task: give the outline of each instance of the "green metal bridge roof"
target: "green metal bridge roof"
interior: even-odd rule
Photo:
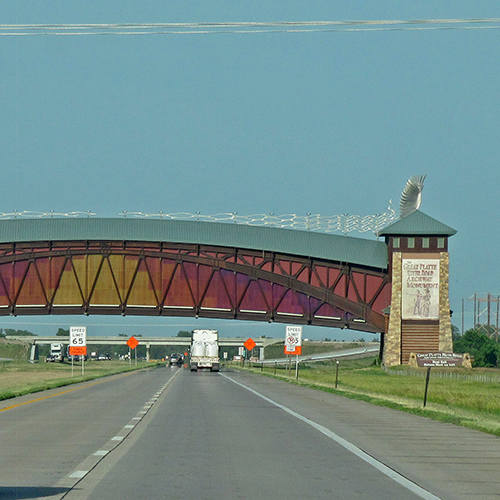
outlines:
[[[315,232],[238,224],[209,222],[150,219],[110,218],[92,218],[62,218],[10,219],[0,220],[0,243],[56,241],[146,241],[194,244],[267,251],[355,264],[380,269],[387,269],[388,263],[387,247],[385,243],[366,239]]]

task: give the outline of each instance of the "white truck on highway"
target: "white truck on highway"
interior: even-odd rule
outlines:
[[[219,353],[218,330],[204,330],[198,329],[192,331],[192,340],[190,352],[190,371],[196,371],[200,368],[208,368],[212,371],[219,372]]]
[[[60,343],[54,343],[50,344],[50,353],[46,360],[47,361],[59,362],[63,362],[64,360],[64,344]]]

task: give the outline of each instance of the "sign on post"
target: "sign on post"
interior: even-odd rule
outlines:
[[[73,362],[74,356],[81,356],[82,364],[82,377],[84,374],[84,361],[87,354],[86,339],[86,327],[82,326],[80,327],[70,327],[69,348],[69,355],[72,356],[72,376],[73,374]]]
[[[137,351],[135,350],[139,343],[139,341],[133,336],[131,336],[126,342],[130,349],[134,350],[135,358],[135,363],[137,366]],[[131,356],[129,356],[129,363],[131,363]],[[130,355],[130,350],[129,353]]]
[[[301,345],[302,339],[302,326],[292,326],[288,325],[290,326],[286,326],[285,349],[285,354],[292,355],[290,354],[296,355],[296,378],[298,378],[299,355],[301,355],[302,349]]]

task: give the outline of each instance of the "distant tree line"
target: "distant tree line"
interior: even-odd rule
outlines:
[[[500,346],[499,342],[483,333],[479,333],[478,328],[468,329],[463,336],[459,334],[457,328],[453,327],[453,349],[455,353],[469,353],[473,359],[473,366],[478,367],[500,367]],[[484,331],[484,327],[480,330]]]
[[[32,332],[24,330],[8,329],[10,328],[2,329],[0,327],[0,337],[11,336],[36,336]]]

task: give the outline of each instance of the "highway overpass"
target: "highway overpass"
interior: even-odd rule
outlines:
[[[137,336],[138,345],[146,345],[146,357],[149,362],[150,356],[150,346],[184,346],[186,347],[191,345],[191,337],[145,337]],[[42,345],[48,345],[52,343],[58,343],[69,344],[69,337],[63,336],[7,336],[6,340],[14,340],[26,342],[35,346]],[[87,336],[86,341],[88,345],[125,345],[129,337],[115,337]],[[219,343],[220,347],[243,347],[247,338],[220,338]],[[264,348],[269,345],[283,341],[284,339],[268,338],[253,339],[257,348]],[[32,349],[32,362],[34,359],[34,354]]]

